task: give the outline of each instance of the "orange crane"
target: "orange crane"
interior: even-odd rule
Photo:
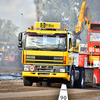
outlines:
[[[89,9],[87,6],[87,2],[85,0],[82,4],[80,12],[78,19],[78,25],[76,27],[76,31],[75,29],[76,33],[77,33],[81,31],[83,26],[82,24],[84,21],[84,19],[86,24],[87,24],[88,31],[90,27],[90,23],[92,23],[92,20]]]

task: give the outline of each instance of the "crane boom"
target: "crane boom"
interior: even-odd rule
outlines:
[[[89,22],[92,23],[92,18],[91,18],[91,15],[90,15],[89,8],[87,7],[87,2],[85,1],[82,3],[81,10],[80,10],[80,13],[78,18],[78,25],[76,26],[76,33],[80,32],[82,30],[82,24],[84,22],[84,18],[87,23],[86,23],[88,28],[88,31],[90,27]],[[90,21],[88,22],[88,21]]]

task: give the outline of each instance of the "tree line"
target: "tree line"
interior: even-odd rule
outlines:
[[[0,19],[0,42],[10,42],[16,44],[18,39],[17,40],[17,35],[16,37],[15,33],[18,29],[18,27],[17,26],[13,24],[11,20],[8,20]]]

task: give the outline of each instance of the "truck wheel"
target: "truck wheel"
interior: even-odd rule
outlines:
[[[85,82],[85,73],[83,69],[81,73],[80,84],[80,88],[84,88]]]
[[[73,69],[70,76],[70,81],[68,85],[69,88],[73,88],[74,86],[74,82],[75,74]]]
[[[25,86],[32,86],[32,83],[34,82],[32,82],[30,77],[27,77],[23,78],[24,87]]]
[[[93,76],[93,82],[92,87],[96,87],[96,78],[97,77]]]
[[[36,83],[36,85],[37,87],[42,86],[42,82],[40,81]]]
[[[81,69],[80,72],[79,76],[79,80],[76,80],[75,83],[75,87],[78,88],[84,88],[85,82],[85,73],[83,69]]]

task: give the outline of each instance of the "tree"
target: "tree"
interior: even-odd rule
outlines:
[[[1,33],[0,40],[2,42],[10,42],[17,43],[17,35],[16,37],[15,33],[18,29],[18,27],[13,24],[11,20],[6,20],[8,21],[0,19],[0,35]]]

